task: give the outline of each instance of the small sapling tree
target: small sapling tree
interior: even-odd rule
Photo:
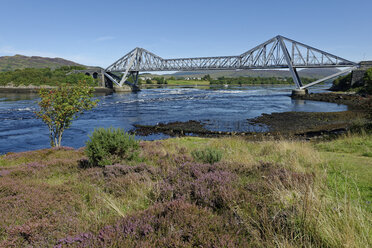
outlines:
[[[50,135],[50,142],[52,147],[60,147],[61,145],[62,135],[64,131],[70,127],[72,120],[77,118],[82,113],[86,110],[89,110],[96,106],[98,100],[92,100],[94,88],[90,86],[84,81],[74,86],[68,85],[66,84],[60,85],[55,89],[42,89],[38,92],[41,99],[38,103],[40,110],[35,112],[36,116],[46,123],[49,129]]]

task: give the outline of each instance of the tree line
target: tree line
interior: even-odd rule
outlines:
[[[235,78],[225,77],[220,77],[216,79],[213,79],[207,76],[210,76],[208,75],[205,76],[206,80],[208,78],[210,82],[210,84],[227,84],[243,85],[243,84],[247,85],[264,84],[292,84],[294,83],[292,78],[288,77],[283,78],[277,77],[239,77]],[[301,78],[302,83],[306,84],[314,81],[314,79],[308,78]]]
[[[19,86],[23,85],[25,86],[32,85],[36,86],[45,85],[57,86],[59,84],[67,83],[72,84],[76,84],[80,81],[85,81],[91,86],[98,86],[98,80],[91,77],[82,73],[75,73],[67,74],[75,70],[83,70],[87,68],[80,66],[63,66],[54,70],[47,68],[35,68],[17,69],[13,71],[0,72],[0,85],[3,86],[10,85],[15,86]]]

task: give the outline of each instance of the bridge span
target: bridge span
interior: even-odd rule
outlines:
[[[192,58],[187,58],[165,59],[142,48],[137,47],[119,59],[104,70],[104,75],[115,84],[120,87],[126,84],[130,85],[133,89],[137,89],[138,72],[165,71],[192,71],[215,70],[262,69],[289,69],[294,81],[295,85],[298,90],[304,90],[309,87],[351,71],[359,66],[357,63],[345,59],[302,43],[279,35],[239,55],[233,56],[200,57]],[[306,85],[303,85],[297,71],[298,68],[340,68],[345,67],[343,70],[334,74]],[[133,77],[133,84],[127,81],[128,77]],[[122,76],[117,76],[119,72]]]

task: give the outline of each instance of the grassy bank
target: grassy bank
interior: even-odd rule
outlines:
[[[237,77],[229,78],[221,77],[219,78],[210,80],[210,84],[221,85],[252,85],[263,85],[280,84],[284,85],[293,84],[293,79],[289,77],[282,78],[274,77]],[[315,81],[315,79],[307,78],[301,78],[302,83],[306,84]]]
[[[71,247],[190,247],[194,246],[211,247],[372,247],[372,142],[372,134],[348,135],[334,141],[318,143],[282,141],[249,142],[241,138],[230,138],[214,139],[187,137],[151,142],[141,142],[141,152],[139,158],[122,165],[88,168],[84,168],[84,153],[82,149],[77,150],[66,148],[58,150],[48,149],[0,156],[0,246]],[[221,151],[223,160],[212,165],[198,162],[191,155],[193,151],[202,147],[208,147]]]
[[[209,85],[210,83],[209,81],[193,80],[167,80],[167,84],[170,85],[200,85],[198,86],[205,85]]]
[[[201,86],[210,85],[210,83],[209,81],[199,80],[180,80],[182,79],[177,80],[167,79],[166,82],[166,84],[157,84],[156,81],[150,84],[143,83],[141,84],[145,86],[158,85],[170,85],[168,86],[190,85],[197,86],[195,85]]]

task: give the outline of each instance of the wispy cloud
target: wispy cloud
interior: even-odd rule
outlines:
[[[115,37],[111,36],[101,36],[102,37],[98,37],[97,39],[94,40],[100,42],[102,41],[106,41],[115,39]]]

